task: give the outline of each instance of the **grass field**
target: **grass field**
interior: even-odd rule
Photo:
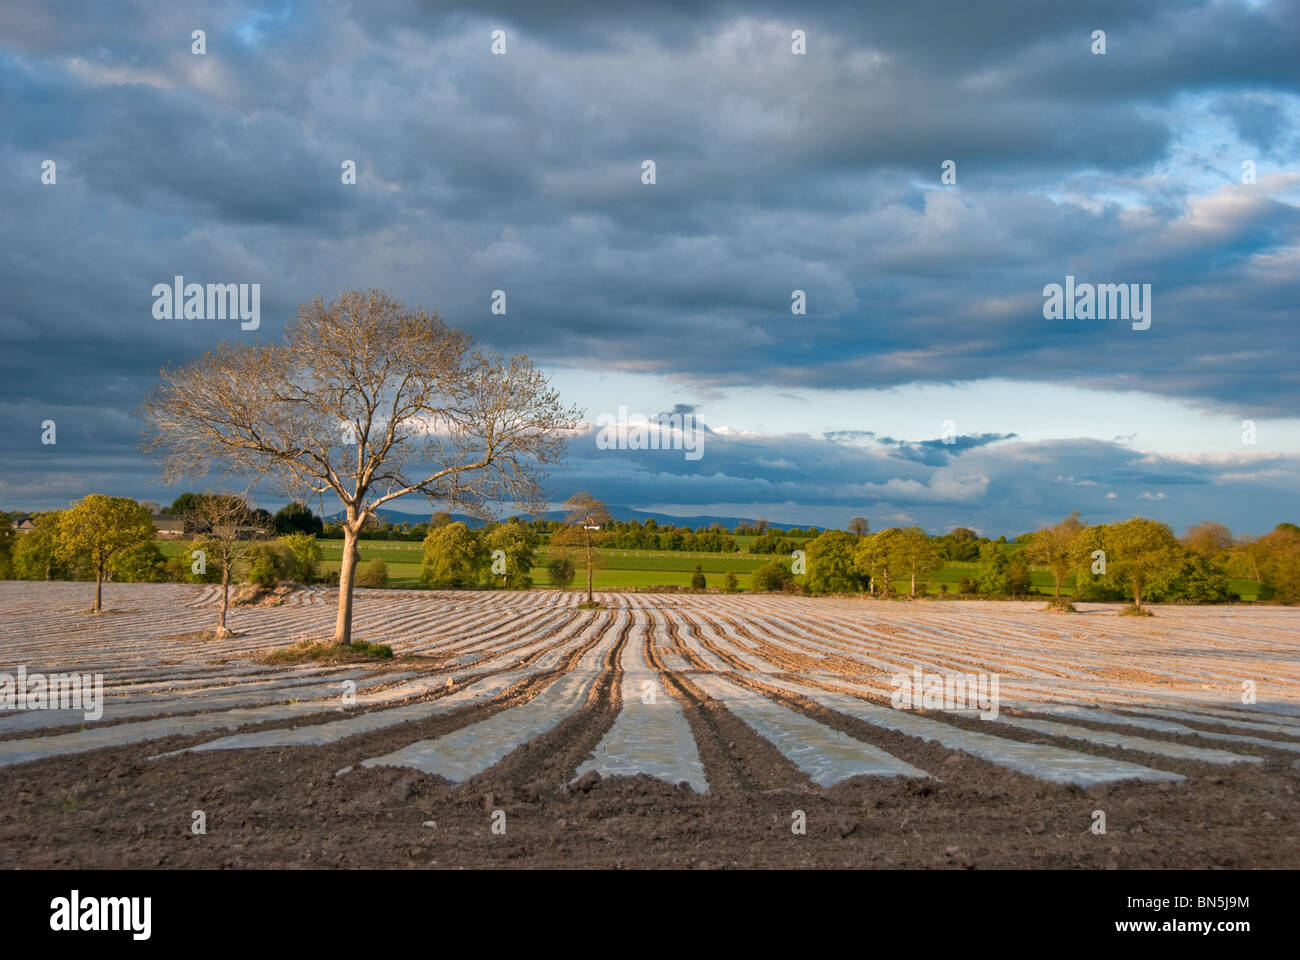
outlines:
[[[596,589],[642,588],[654,586],[689,586],[695,565],[701,565],[709,587],[720,587],[725,573],[730,570],[736,574],[742,590],[748,589],[750,573],[774,557],[747,553],[719,554],[637,550],[600,550],[601,560],[592,580]],[[387,561],[391,588],[419,588],[423,543],[404,541],[362,541],[360,547],[362,563],[379,557]],[[927,589],[930,595],[940,595],[947,584],[949,593],[954,593],[961,578],[975,576],[979,565],[975,562],[952,562],[932,573]],[[343,540],[321,540],[324,571],[336,571],[340,568]],[[1053,578],[1046,569],[1031,569],[1031,586],[1039,593],[1049,595],[1053,592]],[[1255,600],[1260,588],[1256,581],[1233,578],[1230,588],[1245,600]],[[552,586],[546,565],[548,558],[544,547],[532,572],[535,587]],[[158,545],[166,557],[183,553],[184,544],[170,540],[158,540]],[[579,568],[573,587],[586,586],[585,572]],[[1065,596],[1072,595],[1072,579],[1067,579],[1062,591]],[[776,557],[789,565],[789,556]],[[748,542],[752,537],[736,538]]]

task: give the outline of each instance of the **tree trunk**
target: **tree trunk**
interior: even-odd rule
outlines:
[[[334,638],[335,644],[346,645],[351,643],[352,608],[354,576],[359,557],[358,545],[360,522],[354,519],[353,511],[349,510],[348,522],[344,526],[344,545],[342,553],[339,586],[339,599]]]
[[[1141,610],[1141,586],[1136,583],[1134,585],[1134,604],[1136,609]]]
[[[223,591],[222,604],[220,610],[217,631],[217,637],[224,637],[228,632],[226,626],[226,621],[228,606],[228,602],[230,563],[227,559],[223,564],[222,569],[222,581]]]
[[[588,578],[588,602],[589,604],[594,602],[592,590],[593,590],[593,579],[590,530],[586,530],[586,561]]]
[[[99,615],[102,611],[102,587],[104,571],[104,565],[101,563],[96,565],[96,586],[94,604],[91,612]]]
[[[1055,597],[1058,601],[1060,598],[1062,582],[1062,575],[1054,573],[1055,587]]]
[[[914,599],[916,595],[916,573],[914,568],[911,575],[911,585],[910,596]]]

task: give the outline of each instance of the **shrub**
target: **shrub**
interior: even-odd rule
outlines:
[[[568,588],[573,581],[576,571],[573,561],[566,557],[558,557],[548,562],[547,567],[552,585],[562,588]]]
[[[756,569],[751,576],[752,587],[757,592],[767,592],[785,590],[790,586],[794,586],[795,582],[792,574],[789,568],[779,561],[773,560]]]
[[[734,572],[730,571],[725,572],[722,588],[723,593],[734,593],[739,592],[739,586],[737,578]]]
[[[303,584],[309,584],[315,579],[317,570],[322,557],[321,549],[314,534],[296,533],[278,537],[279,550],[283,559],[281,570],[289,577]]]
[[[167,577],[167,560],[152,541],[137,546],[118,554],[111,563],[112,578],[122,582],[163,582]]]
[[[702,570],[702,565],[697,564],[694,569],[691,580],[691,588],[697,590],[702,590],[707,588],[706,578]]]
[[[358,587],[382,588],[387,586],[389,577],[388,566],[385,560],[381,558],[373,558],[362,567],[357,578]]]
[[[271,544],[256,544],[247,555],[248,567],[247,582],[268,588],[276,585],[282,572],[283,560],[279,552]]]

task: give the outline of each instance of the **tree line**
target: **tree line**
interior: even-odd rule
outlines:
[[[1288,603],[1300,602],[1300,527],[1286,522],[1259,538],[1236,538],[1221,524],[1206,522],[1190,527],[1180,539],[1167,524],[1141,517],[1110,524],[1084,525],[1076,511],[1059,523],[1016,538],[1012,544],[977,537],[964,527],[934,538],[918,527],[891,528],[872,534],[855,535],[842,531],[827,531],[806,545],[807,574],[801,587],[811,593],[867,592],[879,596],[915,595],[926,592],[929,579],[947,560],[978,561],[970,576],[959,580],[956,593],[1013,598],[1030,593],[1030,565],[1046,568],[1054,580],[1052,607],[1069,610],[1061,591],[1070,580],[1075,600],[1131,600],[1131,612],[1140,613],[1145,602],[1223,603],[1240,598],[1229,588],[1233,576],[1260,582],[1259,599]],[[771,569],[764,574],[773,589],[791,589],[790,582]]]

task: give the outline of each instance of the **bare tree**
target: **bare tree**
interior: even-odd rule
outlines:
[[[605,504],[584,492],[577,492],[565,502],[568,513],[567,519],[570,524],[581,525],[584,532],[588,586],[588,603],[593,603],[592,529],[597,529],[611,522],[611,517]]]
[[[860,537],[866,535],[869,531],[869,522],[864,517],[855,517],[850,520],[848,527],[848,531],[856,537]]]
[[[546,465],[558,462],[582,412],[562,405],[548,381],[523,354],[506,359],[474,349],[471,338],[421,308],[409,309],[383,291],[348,291],[326,304],[320,297],[300,307],[281,344],[222,344],[193,363],[161,370],[162,383],[145,401],[142,411],[148,424],[142,449],[161,455],[167,482],[216,471],[275,479],[294,500],[333,493],[343,506],[343,547],[334,642],[351,643],[352,597],[360,532],[382,504],[413,493],[485,518],[488,503],[510,501],[540,511]]]
[[[221,572],[222,600],[215,635],[220,638],[230,636],[231,632],[226,625],[229,602],[229,587],[235,566],[246,556],[253,545],[254,512],[244,497],[236,494],[208,492],[197,497],[185,515],[187,526],[191,524],[200,532],[200,537],[194,543],[195,550],[202,552],[202,563],[205,568],[208,563],[219,563]]]

